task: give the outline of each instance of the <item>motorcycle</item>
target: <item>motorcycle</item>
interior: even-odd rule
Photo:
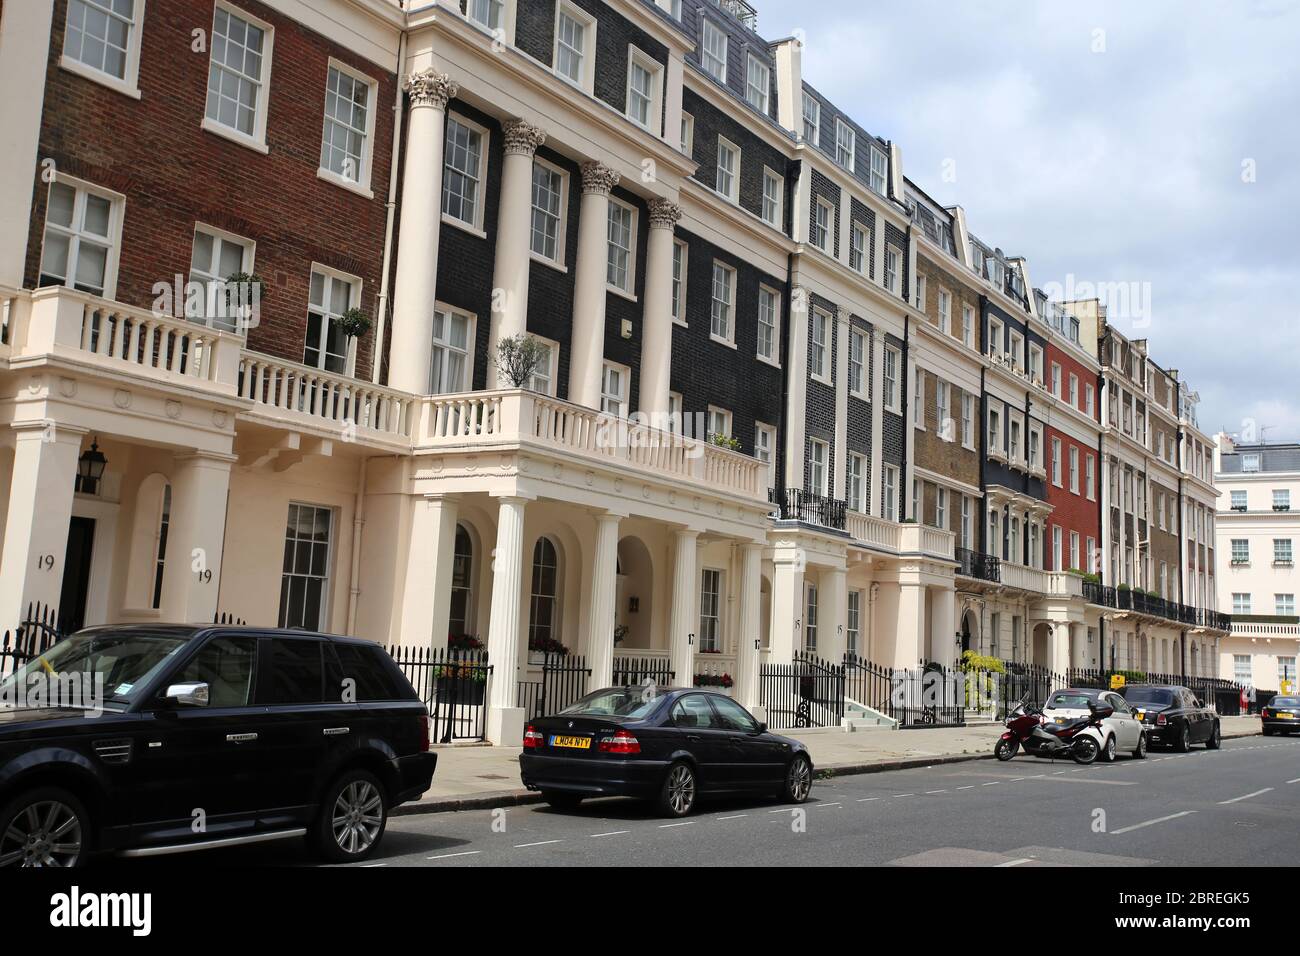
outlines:
[[[1042,757],[1068,757],[1083,765],[1093,763],[1101,752],[1104,738],[1100,729],[1102,720],[1114,713],[1112,707],[1089,705],[1090,716],[1059,724],[1047,723],[1041,709],[1029,706],[1027,694],[1008,715],[1005,722],[1008,729],[999,739],[995,747],[995,756],[1001,761],[1011,760],[1022,747],[1027,754]]]

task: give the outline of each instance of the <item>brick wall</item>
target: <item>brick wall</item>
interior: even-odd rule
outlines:
[[[1095,448],[1090,448],[1067,434],[1047,425],[1044,434],[1048,480],[1046,484],[1046,499],[1054,508],[1048,519],[1046,566],[1052,570],[1068,570],[1070,565],[1070,531],[1076,531],[1080,537],[1080,570],[1088,571],[1087,538],[1092,537],[1099,548],[1101,541],[1100,509],[1101,479],[1100,461]],[[1061,441],[1061,488],[1051,482],[1051,448],[1054,440]],[[1065,567],[1055,568],[1051,544],[1053,526],[1062,527],[1062,557]],[[1078,449],[1079,492],[1075,494],[1070,489],[1069,466],[1071,447]],[[1088,454],[1094,455],[1094,500],[1087,499],[1086,458]]]
[[[126,195],[116,299],[142,308],[153,305],[153,284],[188,274],[196,222],[203,222],[256,242],[254,269],[267,283],[259,327],[249,331],[249,347],[294,361],[302,361],[312,261],[358,276],[363,281],[360,307],[374,319],[382,262],[396,80],[393,75],[256,0],[241,0],[240,8],[274,26],[265,155],[201,129],[208,81],[209,53],[191,51],[192,29],[211,34],[214,7],[210,0],[149,0],[144,11],[138,101],[59,67],[66,19],[66,0],[55,0],[39,158],[53,160],[60,171]],[[332,56],[377,81],[370,199],[318,178],[328,59]],[[37,283],[48,189],[33,169],[34,197],[25,282]],[[358,342],[357,376],[369,376],[374,332]]]

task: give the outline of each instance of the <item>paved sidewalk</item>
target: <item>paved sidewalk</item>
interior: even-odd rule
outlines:
[[[1003,729],[1002,724],[985,724],[961,728],[903,730],[872,730],[849,733],[838,730],[815,730],[784,734],[802,741],[808,746],[817,772],[837,775],[878,772],[968,760],[991,758],[994,744]],[[520,747],[450,746],[436,748],[439,761],[431,789],[417,802],[398,808],[397,814],[505,806],[538,801],[539,796],[521,788],[518,761]],[[1228,738],[1258,735],[1261,728],[1258,716],[1222,718],[1222,736]]]

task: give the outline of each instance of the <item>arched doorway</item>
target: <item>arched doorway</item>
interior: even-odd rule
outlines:
[[[967,651],[978,650],[979,631],[978,626],[978,618],[973,608],[967,608],[962,616],[961,627],[961,652],[964,656]]]
[[[1032,640],[1032,657],[1031,662],[1040,666],[1049,666],[1051,662],[1051,625],[1046,623],[1039,623],[1034,628]]]
[[[538,538],[533,550],[531,572],[528,641],[529,650],[539,652],[555,649],[564,642],[560,638],[561,619],[560,615],[561,575],[559,552],[553,540],[545,535]]]
[[[638,649],[653,649],[655,637],[654,622],[654,586],[653,563],[649,549],[639,537],[629,536],[619,540],[615,619],[616,636],[623,635],[615,644],[615,652],[631,652]]]

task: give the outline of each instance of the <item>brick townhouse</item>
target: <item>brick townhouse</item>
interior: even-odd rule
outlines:
[[[962,208],[942,206],[904,176],[901,148],[803,82],[803,43],[760,36],[755,10],[736,0],[451,0],[425,5],[386,0],[12,0],[0,8],[0,75],[7,89],[40,92],[0,102],[13,147],[0,158],[0,486],[3,490],[0,619],[10,626],[35,602],[57,607],[64,625],[239,617],[251,623],[326,629],[423,649],[475,637],[492,661],[487,736],[515,740],[549,648],[581,654],[600,685],[624,658],[659,660],[678,682],[730,675],[743,702],[759,704],[759,667],[804,653],[910,667],[925,659],[951,665],[967,649],[1064,668],[1101,659],[1106,619],[1135,613],[1078,574],[1097,541],[1108,585],[1137,530],[1106,532],[1105,397],[1100,322],[1080,327],[1030,286],[1025,264],[970,236]],[[1178,398],[1165,422],[1182,455],[1160,493],[1175,489],[1188,561],[1171,561],[1168,540],[1150,545],[1187,602],[1213,595],[1212,540],[1194,527],[1213,484],[1182,461],[1206,444]],[[493,362],[499,343],[527,333],[547,348],[531,379],[518,388]],[[221,308],[231,277],[261,293],[253,314]]]

